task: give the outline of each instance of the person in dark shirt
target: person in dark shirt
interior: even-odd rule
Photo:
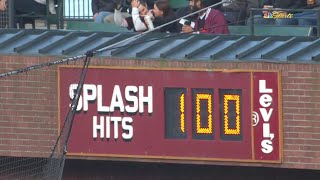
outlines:
[[[155,27],[159,26],[172,21],[176,19],[176,17],[173,11],[170,7],[169,2],[169,0],[159,0],[154,3],[153,11],[152,9],[148,14],[152,19]],[[174,23],[171,24],[166,26],[160,29],[160,32],[169,32],[174,33],[172,32],[177,32],[176,24]]]
[[[104,23],[104,18],[112,13],[115,7],[115,3],[114,0],[92,0],[92,9],[94,22],[99,23]]]
[[[193,28],[189,25],[184,25],[182,28],[182,32],[186,33],[189,32],[196,31],[200,33],[222,34],[229,34],[228,26],[224,17],[223,12],[222,14],[219,10],[218,11],[219,7],[214,7],[216,8],[208,8],[207,11],[204,11],[198,14],[198,18],[195,22],[195,27]],[[211,5],[221,2],[221,0],[189,0],[189,5],[190,9],[194,12],[203,8],[205,8]]]
[[[232,23],[234,25],[245,25],[245,21],[250,15],[250,9],[253,8],[258,8],[259,4],[258,0],[226,0],[223,4],[221,8],[222,13],[223,12],[228,23]]]
[[[198,17],[198,15],[196,14],[192,16],[188,16],[187,18],[181,19],[176,24],[176,30],[177,32],[181,32],[182,31],[182,27],[186,24],[191,26],[193,29],[195,26],[195,22]],[[175,14],[176,18],[180,18],[189,14],[193,12],[192,11],[189,7],[182,7],[177,10]]]
[[[36,18],[29,16],[34,14],[39,15],[47,15],[47,0],[11,0],[14,1],[14,7],[15,21],[16,21],[14,26],[16,27],[16,23],[19,23],[19,28],[25,28],[25,24],[28,22],[34,23],[34,19]],[[48,9],[50,14],[56,14],[55,4],[54,0],[48,0]]]
[[[46,0],[14,0],[14,6],[15,12],[17,15],[22,14],[32,14],[32,13],[45,15],[47,13]],[[54,6],[54,0],[49,0],[49,10],[51,14],[56,14],[56,12]]]
[[[307,0],[274,0],[274,6],[275,8],[290,9],[296,9],[305,8],[307,5]]]

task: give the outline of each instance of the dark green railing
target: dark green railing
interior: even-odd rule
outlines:
[[[46,13],[44,14],[38,14],[34,12],[23,13],[17,14],[14,7],[15,6],[14,1],[15,0],[8,0],[8,4],[9,22],[9,28],[16,28],[21,19],[23,20],[26,19],[30,20],[33,25],[34,29],[35,28],[34,21],[37,19],[41,19],[45,21],[48,29],[50,29],[50,24],[55,24],[57,27],[57,29],[63,29],[64,27],[64,22],[62,14],[63,6],[63,0],[56,0],[56,14],[50,14],[49,9],[49,1],[47,0],[46,5],[47,3]]]
[[[93,18],[91,4],[91,0],[63,0],[63,19],[66,21],[93,21]]]
[[[290,13],[294,16],[291,18],[296,19],[311,19],[309,18],[299,17],[295,17],[295,14],[298,13],[308,12],[315,13],[316,21],[316,25],[312,26],[311,25],[309,26],[308,27],[316,29],[317,34],[316,34],[319,38],[320,36],[320,9],[283,9],[275,8],[265,9],[257,8],[254,8],[250,9],[250,17],[248,21],[249,23],[251,35],[255,35],[256,33],[255,31],[257,26],[273,26],[275,27],[279,25],[272,24],[268,25],[264,24],[255,24],[255,20],[258,19],[265,19],[262,12],[264,11],[272,13],[273,12],[277,12],[282,11],[280,12],[285,12],[288,14]],[[254,16],[258,14],[261,14],[261,17],[256,17]],[[298,27],[297,26],[297,25],[292,25],[291,27]],[[274,17],[272,18],[267,18],[270,19],[277,19]],[[285,25],[285,26],[289,27],[291,26],[290,25]]]

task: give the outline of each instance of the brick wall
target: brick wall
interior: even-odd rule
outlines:
[[[51,150],[50,149],[54,144],[57,133],[56,126],[57,128],[57,107],[56,68],[52,66],[50,69],[46,68],[47,69],[38,70],[14,76],[3,78],[0,81],[0,155],[23,156],[36,156],[47,157]],[[48,58],[43,59],[22,57],[18,56],[0,56],[0,72],[4,72],[15,69],[43,62],[48,61]]]
[[[125,66],[148,67],[170,67],[175,68],[179,67],[217,69],[246,69],[269,70],[281,70],[282,74],[283,100],[284,147],[284,164],[230,163],[217,162],[217,164],[230,165],[266,166],[275,167],[307,169],[320,169],[320,64],[286,64],[264,63],[246,63],[242,62],[232,63],[219,63],[152,61],[112,59],[104,59],[93,59],[91,65]],[[0,81],[0,155],[19,156],[36,156],[45,157],[50,153],[50,149],[54,144],[57,133],[57,67],[50,67],[1,79]],[[0,56],[0,73],[19,68],[39,63],[46,62],[55,58],[43,57]]]

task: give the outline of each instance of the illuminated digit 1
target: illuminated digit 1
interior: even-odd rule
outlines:
[[[198,134],[212,134],[213,130],[212,123],[212,95],[208,94],[197,94],[196,97],[196,130]],[[201,127],[201,119],[200,112],[201,108],[200,104],[201,100],[207,100],[208,102],[208,107],[207,105],[208,113],[208,127],[206,128]]]
[[[227,135],[239,135],[240,133],[240,95],[224,95],[224,133]],[[230,129],[229,126],[229,119],[228,115],[229,107],[229,101],[235,101],[236,105],[236,128],[234,129]]]
[[[180,128],[182,132],[185,132],[185,95],[183,92],[180,97]]]
[[[186,129],[187,123],[186,119],[188,118],[188,114],[186,114],[186,99],[187,89],[185,88],[166,88],[164,89],[165,115],[165,138],[168,139],[186,139],[187,137],[187,132],[188,130]]]

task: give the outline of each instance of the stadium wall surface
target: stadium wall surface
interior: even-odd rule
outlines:
[[[256,70],[280,70],[282,78],[282,95],[283,129],[283,163],[279,164],[274,164],[219,162],[215,163],[218,165],[249,166],[264,166],[282,168],[315,169],[320,169],[320,64],[288,64],[260,62],[197,62],[136,60],[120,59],[94,58],[91,65],[100,66],[143,67],[182,68],[229,69]],[[53,145],[57,136],[58,101],[57,84],[57,66],[50,67],[0,79],[0,156],[35,157],[47,157],[50,153]],[[57,59],[58,58],[52,57],[0,56],[0,73]],[[80,61],[75,65],[81,65]],[[80,77],[73,77],[76,79]]]

